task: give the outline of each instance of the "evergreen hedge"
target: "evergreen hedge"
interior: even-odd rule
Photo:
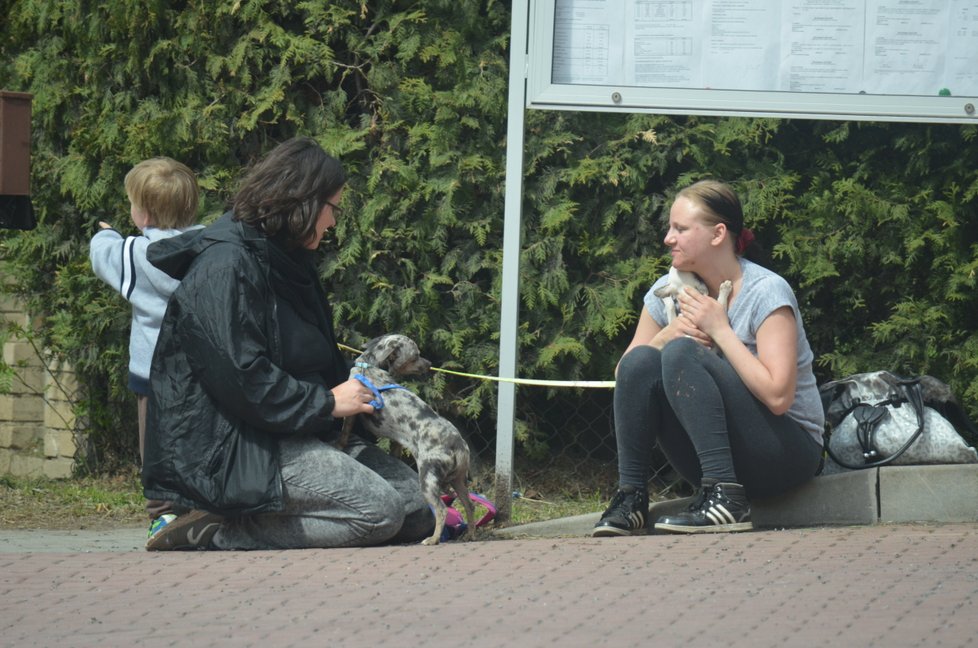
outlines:
[[[322,272],[334,300],[339,338],[354,347],[387,330],[414,336],[436,365],[476,373],[497,373],[510,4],[488,0],[283,2],[255,0],[174,3],[150,0],[0,0],[0,88],[33,93],[32,194],[40,225],[31,232],[0,232],[6,291],[24,297],[39,319],[38,342],[75,366],[86,389],[77,409],[88,425],[93,468],[110,469],[136,459],[134,400],[125,388],[129,306],[93,276],[87,261],[88,242],[99,219],[131,232],[122,178],[134,163],[154,155],[174,156],[199,172],[205,223],[221,213],[242,169],[277,142],[297,134],[312,135],[343,162],[351,178],[334,244],[323,255]],[[975,294],[978,259],[978,154],[976,126],[632,115],[530,111],[526,127],[519,375],[558,379],[608,379],[633,329],[643,293],[666,268],[661,221],[675,188],[707,175],[727,180],[741,192],[750,226],[768,251],[768,264],[795,285],[823,380],[873,368],[934,375],[952,384],[973,417],[978,417],[978,299]],[[422,389],[440,410],[492,437],[496,384],[437,376]],[[523,451],[542,448],[529,426],[520,426]]]

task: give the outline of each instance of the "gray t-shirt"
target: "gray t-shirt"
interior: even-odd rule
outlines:
[[[786,306],[791,308],[796,323],[798,356],[797,365],[797,380],[795,397],[787,415],[801,425],[821,446],[824,420],[824,415],[812,367],[814,357],[807,338],[795,295],[787,282],[777,274],[743,258],[739,258],[743,277],[741,288],[728,312],[728,319],[737,336],[753,354],[757,355],[756,334],[764,320],[777,309]],[[655,290],[667,282],[667,275],[657,280],[644,298],[644,305],[654,320],[662,327],[666,327],[666,318],[663,300],[653,294]]]

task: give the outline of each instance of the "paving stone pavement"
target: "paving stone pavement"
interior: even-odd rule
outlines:
[[[70,551],[71,536],[35,535],[28,546],[8,542],[11,532],[0,532],[0,646],[398,646],[730,646],[978,646],[978,524],[881,525],[758,531],[740,534],[595,539],[584,537],[506,539],[441,545],[293,551],[151,553],[126,549],[129,540],[95,546],[76,533],[73,542],[84,550]]]

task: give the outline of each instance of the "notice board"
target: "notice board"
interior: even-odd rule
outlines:
[[[867,120],[978,123],[978,0],[531,0],[528,25],[526,106],[530,108]]]

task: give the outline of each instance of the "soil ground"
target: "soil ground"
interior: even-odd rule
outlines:
[[[59,480],[31,479],[0,476],[0,529],[15,530],[43,529],[60,530],[112,529],[144,526],[148,523],[138,475],[135,470],[127,474]],[[607,467],[579,464],[557,464],[541,469],[518,468],[514,481],[513,518],[506,526],[559,518],[600,510],[606,505],[614,482],[614,472]],[[469,484],[473,491],[488,494],[493,493],[493,475],[486,469]]]
[[[37,529],[70,530],[136,527],[148,523],[136,475],[132,475],[66,480],[31,480],[0,477],[0,529]]]

